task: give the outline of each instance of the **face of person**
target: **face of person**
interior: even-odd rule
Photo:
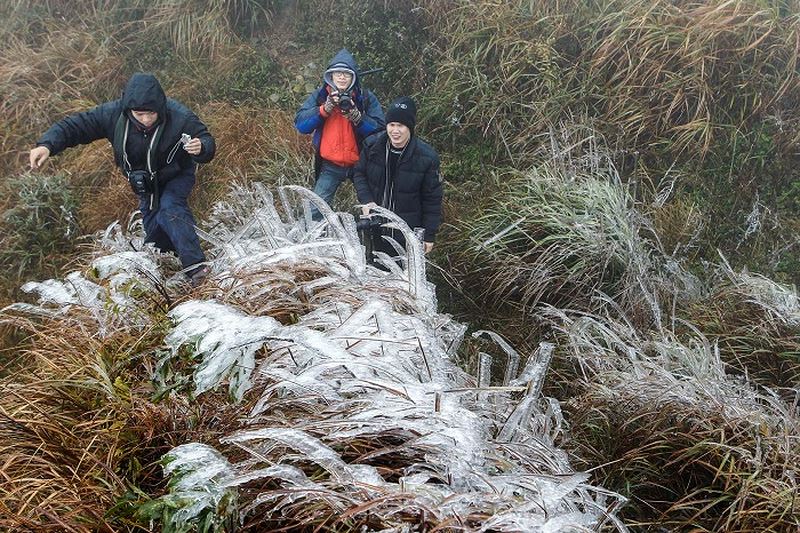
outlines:
[[[148,128],[154,124],[155,124],[158,119],[158,113],[151,111],[142,111],[132,110],[131,113],[134,118],[143,125]]]
[[[386,130],[392,146],[396,148],[403,148],[408,142],[411,135],[411,130],[404,124],[397,122],[389,122],[386,126]]]
[[[353,77],[351,73],[344,71],[333,71],[331,75],[332,80],[334,84],[339,91],[345,91],[350,87]]]

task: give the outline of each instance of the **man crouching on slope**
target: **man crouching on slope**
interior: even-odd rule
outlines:
[[[36,147],[30,151],[30,168],[36,170],[52,155],[56,155],[67,148],[105,138],[111,142],[116,163],[128,179],[132,189],[139,198],[139,208],[143,217],[145,240],[165,252],[176,252],[193,286],[199,285],[209,272],[195,229],[195,220],[188,204],[188,197],[195,183],[197,163],[207,163],[213,159],[215,152],[215,142],[204,123],[189,109],[177,101],[167,98],[158,80],[151,74],[137,73],[130,78],[120,99],[98,105],[92,109],[69,116],[54,124],[39,140]]]

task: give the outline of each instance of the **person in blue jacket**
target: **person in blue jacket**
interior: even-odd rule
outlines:
[[[309,95],[295,116],[295,126],[300,133],[313,134],[312,141],[315,151],[315,180],[314,192],[331,205],[339,185],[345,180],[352,177],[352,169],[359,158],[361,144],[366,137],[383,129],[385,124],[383,111],[376,95],[361,86],[358,66],[352,54],[346,49],[342,49],[331,60],[323,76],[323,85]],[[321,218],[317,210],[312,208],[312,214],[315,219]]]
[[[128,81],[121,98],[67,117],[51,126],[30,152],[30,167],[37,170],[52,155],[56,155],[67,148],[104,138],[111,142],[116,163],[128,179],[134,192],[138,195],[145,233],[145,242],[150,242],[163,251],[177,253],[185,272],[194,286],[198,285],[210,272],[195,229],[195,220],[188,204],[188,197],[195,183],[197,164],[210,162],[215,154],[215,142],[204,123],[184,105],[166,96],[158,80],[152,74],[136,73]]]

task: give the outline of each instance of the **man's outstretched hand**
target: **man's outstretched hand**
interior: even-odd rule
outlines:
[[[45,146],[37,146],[30,151],[30,166],[31,170],[38,170],[50,156],[50,150]]]

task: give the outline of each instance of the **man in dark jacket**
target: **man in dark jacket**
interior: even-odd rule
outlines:
[[[358,161],[360,145],[366,137],[384,128],[384,116],[380,103],[373,93],[361,87],[357,63],[348,50],[342,49],[334,57],[323,75],[324,84],[308,96],[295,117],[295,124],[298,131],[305,134],[313,133],[312,142],[315,149],[315,183],[314,192],[331,205],[340,184],[351,175],[353,165]],[[321,218],[316,209],[311,209],[315,219]]]
[[[423,245],[425,253],[432,251],[436,234],[441,223],[441,211],[443,191],[440,175],[440,162],[437,152],[428,144],[414,135],[416,120],[416,106],[411,98],[401,97],[390,103],[386,113],[386,131],[365,141],[360,158],[354,169],[354,184],[365,215],[376,205],[390,209],[406,222],[410,228],[424,228]],[[400,233],[393,230],[385,230],[403,246],[405,241]],[[393,249],[385,244],[379,245],[375,246],[391,256],[397,255]]]
[[[137,73],[130,78],[120,99],[105,103],[87,111],[70,116],[54,124],[39,140],[30,153],[30,167],[37,170],[51,155],[55,155],[67,148],[104,138],[111,142],[116,162],[128,179],[134,192],[139,196],[139,208],[142,214],[146,242],[151,242],[162,251],[176,252],[193,285],[199,284],[209,271],[195,229],[195,221],[187,201],[196,179],[195,173],[197,164],[209,162],[215,155],[215,141],[203,123],[193,112],[177,101],[167,98],[158,80],[151,74]]]

